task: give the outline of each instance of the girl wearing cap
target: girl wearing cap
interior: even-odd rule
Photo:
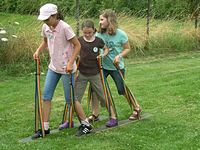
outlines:
[[[38,59],[40,53],[43,49],[47,48],[50,56],[50,64],[49,64],[45,82],[44,86],[43,97],[42,95],[43,103],[43,113],[44,123],[45,135],[50,133],[49,125],[49,121],[51,106],[51,101],[53,97],[54,92],[58,82],[61,77],[63,83],[65,99],[67,104],[70,105],[70,73],[74,79],[74,73],[76,70],[76,64],[75,60],[80,50],[80,44],[72,29],[70,25],[63,21],[63,17],[58,13],[57,6],[49,3],[44,5],[40,9],[40,13],[37,19],[44,22],[42,29],[42,33],[43,40],[40,45],[36,51],[33,55],[34,59]],[[38,131],[37,136],[33,136],[36,138],[42,136],[41,131]]]

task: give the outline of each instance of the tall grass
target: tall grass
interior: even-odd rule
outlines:
[[[5,29],[7,32],[8,41],[4,42],[0,41],[1,43],[1,49],[0,49],[2,57],[1,58],[1,64],[13,63],[22,61],[26,61],[30,59],[30,55],[32,55],[33,49],[36,49],[37,44],[38,46],[39,38],[38,34],[40,23],[39,25],[37,21],[36,23],[36,17],[32,16],[25,16],[9,14],[0,14],[1,22],[1,28]],[[18,37],[14,39],[9,35],[14,34]],[[13,23],[18,21],[19,25],[14,25]]]
[[[138,18],[122,14],[118,16],[119,27],[123,29],[128,35],[130,43],[132,50],[129,56],[133,57],[143,55],[145,56],[150,55],[162,54],[174,52],[179,52],[195,50],[199,50],[200,33],[200,29],[195,30],[191,21],[162,20],[158,20],[152,19],[150,23],[150,34],[147,38],[146,31],[146,18]],[[0,13],[0,28],[3,28],[12,34],[16,34],[18,38],[9,40],[8,42],[4,42],[0,41],[0,62],[1,68],[8,68],[7,64],[12,64],[21,66],[21,70],[29,73],[32,69],[30,63],[34,62],[33,61],[32,56],[34,52],[37,48],[40,43],[41,39],[41,28],[42,22],[37,21],[37,16],[23,15],[12,14]],[[72,26],[76,33],[76,22],[75,18],[66,17],[65,20],[67,22]],[[47,52],[46,54],[41,56],[45,65],[45,67],[48,62]],[[19,26],[12,26],[13,22],[17,22],[15,21],[19,22]],[[98,27],[98,19],[92,19],[96,22],[96,27]],[[80,24],[81,23],[84,18],[81,18]],[[148,46],[148,50],[146,50],[147,44]],[[19,71],[14,69],[15,72]]]
[[[119,26],[128,34],[131,47],[134,50],[132,54],[135,55],[151,55],[167,53],[175,52],[179,52],[195,50],[199,49],[200,33],[200,29],[195,29],[193,24],[194,23],[188,20],[186,21],[169,20],[158,20],[152,19],[150,23],[150,33],[149,37],[147,36],[146,31],[146,20],[145,18],[141,18],[129,17],[122,15],[119,19]],[[148,52],[146,49],[147,43],[148,45]]]

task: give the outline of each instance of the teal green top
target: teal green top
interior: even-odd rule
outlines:
[[[121,53],[123,49],[123,45],[128,41],[128,37],[126,33],[120,29],[117,29],[115,35],[110,35],[106,33],[100,34],[102,33],[96,33],[96,36],[102,38],[105,43],[108,48],[109,48],[109,52],[107,56],[103,58],[102,63],[104,69],[109,70],[116,70],[115,66],[113,65],[113,61],[115,57],[116,56]],[[120,69],[124,69],[124,59],[122,58],[121,57],[119,65]]]

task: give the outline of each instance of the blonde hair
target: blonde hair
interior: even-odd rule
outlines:
[[[117,18],[116,14],[113,10],[109,9],[104,10],[101,14],[102,16],[106,18],[108,22],[108,26],[107,29],[102,29],[100,25],[99,28],[98,32],[103,33],[105,33],[107,30],[108,34],[113,35],[115,34],[118,27]]]

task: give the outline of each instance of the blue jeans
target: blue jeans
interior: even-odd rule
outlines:
[[[120,95],[124,95],[125,93],[124,85],[122,77],[120,75],[118,70],[109,70],[103,69],[104,77],[107,78],[109,74],[111,76],[114,81],[118,91],[119,96]],[[123,76],[125,75],[125,69],[121,69]]]
[[[44,101],[47,100],[51,101],[53,97],[55,89],[59,80],[60,80],[61,77],[62,79],[62,83],[63,83],[65,99],[68,104],[70,104],[70,82],[71,84],[70,74],[60,74],[55,72],[50,69],[48,69],[48,71],[46,77],[44,86],[43,97],[42,97]],[[74,74],[72,74],[72,83],[74,86]]]

